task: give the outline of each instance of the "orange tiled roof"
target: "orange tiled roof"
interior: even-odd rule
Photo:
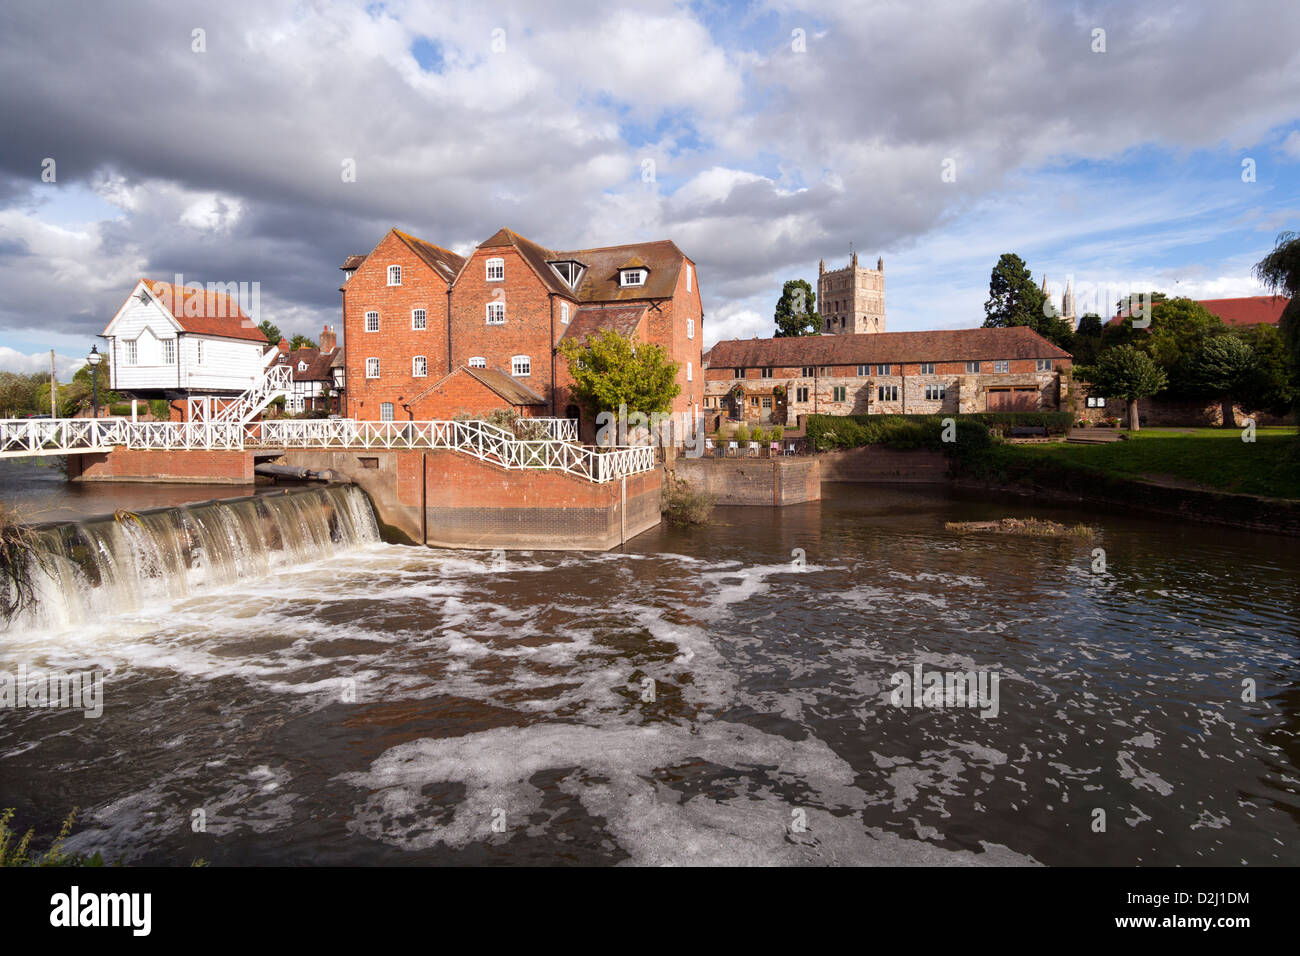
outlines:
[[[1271,296],[1252,296],[1246,297],[1198,300],[1207,310],[1219,316],[1226,324],[1236,326],[1246,326],[1262,324],[1277,325],[1282,314],[1289,302],[1288,298]]]
[[[243,339],[263,343],[267,341],[261,330],[242,309],[237,300],[227,295],[196,287],[177,287],[173,284],[144,278],[140,279],[186,333]]]
[[[1069,359],[1070,355],[1027,327],[1013,327],[858,334],[847,334],[722,341],[716,343],[704,358],[707,368],[794,367],[813,365],[895,364],[924,362],[985,361],[1036,358]]]

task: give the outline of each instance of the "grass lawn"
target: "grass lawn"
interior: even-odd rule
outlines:
[[[1278,498],[1300,499],[1300,441],[1293,427],[1258,428],[1255,443],[1242,442],[1240,429],[1193,428],[1183,429],[1143,429],[1126,440],[1097,445],[1057,443],[995,446],[989,453],[983,467],[1005,474],[1032,472],[1035,465],[1047,465],[1117,477],[1137,478],[1183,486]]]

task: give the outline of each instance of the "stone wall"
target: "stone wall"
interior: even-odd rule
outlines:
[[[823,452],[818,455],[822,481],[859,482],[944,482],[948,480],[950,462],[942,452],[922,449],[912,450],[898,450],[875,446]]]
[[[821,474],[818,459],[814,457],[749,459],[681,458],[673,463],[672,474],[690,485],[692,489],[705,492],[719,505],[781,506],[820,499]]]

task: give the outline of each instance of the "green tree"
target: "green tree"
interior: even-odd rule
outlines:
[[[44,377],[41,373],[34,375],[22,375],[10,372],[0,372],[0,417],[20,417],[40,411],[36,403],[37,390]],[[48,414],[48,402],[44,410]]]
[[[630,412],[652,413],[669,411],[673,400],[681,390],[677,381],[678,365],[669,359],[664,349],[656,344],[637,341],[605,328],[596,337],[588,336],[580,343],[570,340],[563,341],[556,351],[566,359],[574,384],[571,390],[576,401],[594,417],[604,411],[617,412],[621,404]]]
[[[1226,333],[1227,329],[1222,320],[1196,301],[1186,298],[1168,299],[1163,293],[1151,292],[1150,325],[1144,328],[1133,328],[1133,317],[1125,313],[1121,321],[1104,327],[1101,343],[1102,353],[1117,346],[1130,345],[1149,354],[1166,375],[1168,382],[1166,390],[1171,396],[1186,398],[1204,395],[1204,389],[1191,375],[1191,361],[1209,339]]]
[[[310,348],[314,349],[319,348],[318,343],[303,334],[295,334],[290,341],[290,346],[291,350],[296,350],[302,348]]]
[[[1095,363],[1100,352],[1103,331],[1101,317],[1095,313],[1087,313],[1079,319],[1079,323],[1068,348],[1076,365],[1089,365]]]
[[[776,337],[789,337],[820,334],[821,320],[816,308],[816,295],[807,281],[803,279],[785,281],[782,294],[777,303],[774,314]]]
[[[1283,232],[1277,237],[1275,248],[1255,266],[1254,273],[1270,293],[1286,295],[1290,300],[1280,318],[1279,328],[1286,348],[1290,355],[1292,375],[1300,375],[1300,232]],[[1294,396],[1300,400],[1300,385],[1292,378]]]
[[[983,325],[987,328],[1028,327],[1057,345],[1068,348],[1073,334],[1069,325],[1049,301],[1043,291],[1034,283],[1031,273],[1022,259],[1014,253],[1004,253],[991,273],[989,295],[985,305],[986,319]]]
[[[1131,345],[1121,345],[1107,350],[1101,357],[1096,365],[1079,369],[1078,375],[1109,396],[1123,398],[1127,404],[1128,428],[1133,431],[1139,430],[1138,399],[1151,396],[1161,391],[1167,383],[1165,373],[1147,353]]]
[[[1222,428],[1232,428],[1236,426],[1234,411],[1234,396],[1242,396],[1250,390],[1258,377],[1258,362],[1252,347],[1236,335],[1230,334],[1209,338],[1192,357],[1188,365],[1189,380],[1206,394],[1219,397],[1222,407]]]
[[[266,337],[269,343],[273,345],[277,344],[283,336],[281,330],[267,319],[265,319],[260,322],[258,327]]]
[[[1285,415],[1297,400],[1297,380],[1295,367],[1282,332],[1275,326],[1263,323],[1235,330],[1235,333],[1249,343],[1255,354],[1257,362],[1257,373],[1240,397],[1252,409],[1263,409],[1277,415]]]

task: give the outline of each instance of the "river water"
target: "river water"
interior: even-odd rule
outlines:
[[[0,669],[105,670],[104,715],[54,710],[0,710],[0,802],[48,834],[75,804],[82,818],[69,847],[141,863],[290,864],[570,863],[1053,864],[1300,864],[1298,551],[1291,539],[1108,515],[1087,518],[1100,532],[1093,540],[954,534],[943,522],[1031,514],[1073,521],[1087,516],[920,486],[825,486],[825,501],[778,509],[717,508],[709,528],[651,530],[615,553],[428,551],[380,543],[371,526],[326,538],[319,559],[272,562],[260,573],[199,581],[185,593],[138,591],[133,607],[0,634]],[[967,707],[899,706],[891,697],[895,674],[921,670],[997,674],[997,715]]]

